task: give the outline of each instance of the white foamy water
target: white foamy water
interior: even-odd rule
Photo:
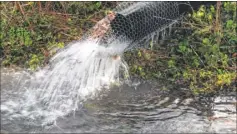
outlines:
[[[45,125],[54,121],[58,118],[66,115],[78,109],[82,102],[89,97],[93,97],[100,89],[108,89],[111,82],[119,82],[119,71],[123,69],[128,74],[126,63],[121,59],[116,60],[111,57],[114,55],[120,55],[120,57],[129,43],[120,43],[115,41],[107,47],[100,45],[94,40],[84,40],[72,44],[65,49],[56,54],[51,60],[51,66],[40,70],[30,77],[32,78],[27,81],[21,81],[13,90],[8,92],[15,93],[13,97],[8,97],[3,100],[2,99],[1,110],[2,115],[10,120],[15,120],[19,118],[22,118],[29,121],[29,123]]]
[[[127,41],[127,37],[123,37],[123,35],[118,35],[119,37],[108,39],[110,43],[105,45],[97,43],[97,40],[83,40],[72,44],[62,51],[56,54],[51,60],[51,65],[40,70],[34,74],[30,75],[31,79],[26,81],[19,78],[19,82],[13,83],[16,87],[12,87],[5,92],[1,92],[1,110],[2,122],[20,121],[24,121],[32,125],[45,125],[54,122],[58,117],[62,117],[79,109],[80,106],[86,98],[92,97],[102,89],[108,89],[111,83],[115,82],[119,82],[119,78],[120,70],[123,70],[128,75],[127,67],[123,59],[112,59],[113,54],[122,56],[123,52],[128,49],[137,48],[139,44],[133,41]],[[150,9],[154,4],[158,4],[160,3],[147,2],[149,3],[140,2],[136,4],[121,10],[120,14],[127,15],[136,12],[141,8],[146,8]],[[156,32],[159,34],[163,29],[171,25],[166,24],[164,28],[158,27]],[[153,37],[154,33],[146,33],[149,34],[143,38],[149,40],[151,36]],[[145,27],[143,28],[151,27],[149,25]],[[144,47],[143,43],[139,45]],[[140,21],[136,17],[136,21]],[[119,40],[123,40],[122,44]],[[129,33],[132,34],[139,34],[137,33]]]

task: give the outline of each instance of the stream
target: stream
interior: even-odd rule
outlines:
[[[33,73],[22,69],[1,68],[1,133],[109,133],[236,133],[236,92],[223,93],[213,96],[193,96],[188,89],[180,88],[170,84],[168,81],[154,80],[145,81],[134,78],[129,78],[128,65],[123,58],[124,52],[134,48],[145,47],[146,43],[141,43],[152,39],[157,36],[158,41],[160,37],[165,38],[167,30],[171,33],[172,27],[180,19],[179,10],[179,4],[175,2],[139,2],[129,3],[130,2],[120,5],[116,11],[117,15],[111,24],[112,30],[114,30],[111,35],[105,35],[105,40],[95,39],[86,36],[82,40],[73,42],[63,49],[57,52],[50,60],[50,64]],[[171,88],[164,87],[164,83],[170,86]]]
[[[236,94],[232,93],[215,97],[192,97],[186,89],[178,89],[170,91],[162,89],[158,81],[143,81],[136,79],[132,79],[131,81],[119,86],[113,86],[109,89],[102,90],[93,97],[81,103],[77,110],[65,116],[59,118],[52,124],[48,124],[45,126],[40,125],[21,118],[12,120],[5,116],[5,114],[1,109],[1,131],[7,133],[27,133],[32,132],[55,133],[86,133],[84,132],[97,133],[172,133],[206,133],[236,133]],[[12,91],[19,81],[27,80],[30,75],[23,71],[16,71],[13,69],[1,69],[1,102],[9,101],[9,97],[16,97],[17,91]]]

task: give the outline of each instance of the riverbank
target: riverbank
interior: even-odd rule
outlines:
[[[220,90],[231,89],[236,92],[235,86],[236,78],[236,62],[237,53],[235,48],[237,43],[236,26],[236,2],[221,2],[219,6],[212,5],[207,7],[203,5],[196,11],[191,14],[187,14],[183,19],[179,26],[173,27],[172,34],[165,39],[159,42],[150,42],[147,48],[137,49],[133,51],[125,52],[124,57],[129,66],[131,77],[149,80],[149,79],[166,80],[170,83],[163,87],[166,88],[170,85],[176,85],[180,87],[187,88],[195,95],[208,93],[212,94]],[[110,2],[62,2],[64,3],[56,2],[55,3],[45,2],[40,3],[35,2],[21,3],[6,2],[1,4],[2,11],[5,15],[1,21],[2,33],[2,44],[0,49],[2,53],[2,66],[10,67],[19,66],[25,68],[30,68],[33,70],[47,65],[51,57],[56,53],[58,49],[63,49],[69,41],[80,39],[83,34],[98,21],[105,16],[107,12],[115,7],[116,3]],[[32,10],[36,14],[31,14]],[[11,8],[6,8],[8,6]]]
[[[237,22],[236,17],[236,2],[223,2],[218,4],[220,6],[206,6],[202,5],[199,9],[191,14],[185,15],[179,26],[173,28],[170,36],[164,40],[160,40],[160,42],[152,42],[148,43],[146,48],[138,49],[131,52],[126,52],[124,57],[130,68],[130,72],[131,76],[138,77],[144,79],[164,79],[170,81],[170,84],[178,85],[184,88],[189,88],[194,95],[203,94],[214,94],[221,90],[230,89],[236,90],[235,84],[236,82],[236,61],[237,55],[236,47],[237,41],[236,26]]]

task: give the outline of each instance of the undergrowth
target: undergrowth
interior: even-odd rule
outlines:
[[[127,59],[130,66],[130,71],[132,76],[139,77],[146,79],[162,79],[169,80],[171,83],[188,88],[192,91],[193,94],[212,93],[222,90],[232,89],[236,91],[235,85],[236,81],[236,77],[237,37],[236,30],[237,26],[236,13],[236,2],[217,2],[217,6],[201,6],[198,11],[194,11],[192,14],[188,14],[182,23],[180,28],[175,29],[174,32],[173,37],[169,38],[163,45],[158,47],[154,50],[150,49],[140,49],[131,53],[129,52],[125,54],[125,58]],[[132,60],[134,57],[138,59],[137,61]]]
[[[198,11],[195,11],[191,14],[187,15],[180,27],[175,29],[173,35],[163,45],[155,44],[149,49],[141,49],[125,53],[125,59],[128,63],[130,67],[130,75],[146,79],[162,79],[170,81],[171,84],[177,84],[181,86],[187,87],[195,94],[206,93],[210,93],[229,88],[236,90],[234,86],[236,79],[236,62],[237,52],[236,48],[237,40],[236,30],[237,26],[236,13],[236,2],[218,2],[217,6],[201,6]],[[1,10],[1,18],[0,23],[1,31],[0,36],[1,44],[0,49],[1,61],[1,65],[6,66],[19,66],[27,68],[35,69],[46,64],[51,56],[55,54],[57,50],[64,47],[69,42],[80,39],[82,35],[98,21],[106,15],[107,11],[116,6],[116,2],[49,2],[1,2],[0,8]]]
[[[71,41],[80,39],[82,35],[98,21],[103,18],[108,10],[116,5],[116,2],[49,2],[20,2],[1,2],[0,8],[1,10],[1,18],[0,22],[1,30],[0,36],[1,44],[0,49],[1,61],[1,65],[6,66],[20,66],[26,68],[36,69],[37,67],[45,65],[48,61],[51,56],[55,53],[57,49],[63,48],[67,43]]]

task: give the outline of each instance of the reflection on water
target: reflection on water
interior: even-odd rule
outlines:
[[[134,132],[150,133],[167,132],[226,132],[236,132],[236,105],[232,105],[236,102],[235,96],[218,97],[214,99],[203,99],[192,97],[187,90],[161,90],[161,82],[142,82],[138,83],[133,80],[133,83],[125,84],[119,87],[115,86],[109,89],[102,90],[95,97],[84,102],[78,110],[66,116],[60,118],[52,124],[49,124],[50,127],[43,127],[23,119],[11,121],[2,119],[1,122],[1,129],[10,132],[55,132],[53,133],[72,132],[78,133],[87,132]],[[2,75],[3,80],[1,84],[3,90],[7,90],[11,85],[10,79],[14,84],[14,79],[6,75]],[[4,93],[7,92],[1,91],[4,99]],[[5,115],[2,111],[0,115]],[[130,86],[128,85],[137,85],[135,86]]]
[[[52,132],[56,130],[59,132],[145,132],[190,132],[191,129],[194,132],[205,132],[209,131],[204,127],[208,127],[208,123],[207,119],[203,118],[200,111],[195,107],[195,100],[187,97],[185,93],[171,93],[167,91],[163,91],[155,88],[155,84],[143,83],[136,88],[125,85],[118,87],[112,88],[109,92],[105,90],[104,96],[98,99],[88,100],[85,104],[82,111],[78,112],[74,115],[69,116],[65,119],[58,120],[58,127],[54,127],[56,128],[48,131]],[[88,120],[81,121],[77,119],[84,117]],[[186,130],[188,128],[181,128],[187,126],[190,128]],[[73,126],[72,124],[67,122],[73,122]]]

